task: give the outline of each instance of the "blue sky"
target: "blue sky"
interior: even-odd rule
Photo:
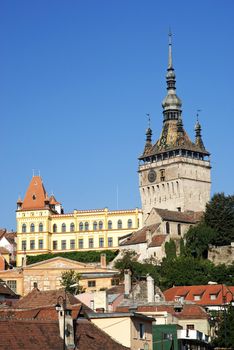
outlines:
[[[102,208],[106,206],[114,210],[117,206],[117,187],[119,209],[140,207],[138,188],[138,157],[143,150],[147,123],[145,113],[151,113],[154,141],[158,138],[162,125],[162,110],[161,103],[166,93],[165,75],[167,66],[168,44],[168,31],[171,26],[173,33],[173,59],[177,77],[177,93],[183,103],[183,119],[186,130],[193,137],[197,109],[201,109],[200,119],[203,129],[203,139],[207,149],[211,152],[212,176],[212,193],[223,191],[227,194],[233,194],[233,131],[234,127],[233,96],[234,71],[233,67],[234,47],[233,0],[162,1],[150,0],[56,0],[24,1],[0,1],[0,114],[1,120],[0,227],[15,229],[15,217],[16,201],[19,195],[23,197],[32,176],[32,169],[41,174],[46,188],[49,194],[53,191],[56,197],[63,205],[66,212],[76,209]]]

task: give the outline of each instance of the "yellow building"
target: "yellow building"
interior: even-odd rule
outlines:
[[[137,208],[130,210],[117,210],[111,211],[107,208],[92,210],[74,210],[72,213],[64,214],[61,204],[57,202],[54,196],[48,197],[40,176],[33,176],[26,193],[24,200],[19,199],[17,202],[16,218],[17,222],[17,266],[22,266],[25,255],[35,255],[49,253],[76,251],[95,250],[118,249],[119,244],[118,239],[136,230],[142,226],[142,211]]]

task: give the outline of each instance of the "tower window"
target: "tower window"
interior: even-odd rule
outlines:
[[[36,196],[37,195],[33,194],[32,199],[35,200],[36,200]]]
[[[22,232],[25,233],[26,233],[27,229],[26,224],[23,224],[22,227]]]
[[[56,233],[57,231],[57,225],[55,223],[53,226],[53,232]]]
[[[166,222],[166,234],[170,234],[170,226],[169,222]]]
[[[110,219],[108,222],[108,229],[112,229],[112,221]]]
[[[160,179],[161,181],[165,181],[165,169],[161,169],[160,172]]]
[[[62,230],[62,232],[66,232],[66,225],[67,224],[63,223],[61,228]]]
[[[30,231],[31,233],[35,232],[35,226],[33,222],[30,226]]]

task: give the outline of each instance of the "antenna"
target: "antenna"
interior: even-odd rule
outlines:
[[[197,109],[197,115],[196,113],[197,121],[198,123],[199,120],[199,115],[202,110],[201,109]]]
[[[150,129],[151,125],[151,118],[149,113],[146,113],[146,115],[148,119],[148,126]]]
[[[33,177],[35,176],[35,169],[32,169]]]

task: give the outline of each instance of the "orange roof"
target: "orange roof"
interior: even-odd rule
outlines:
[[[31,210],[36,209],[40,209],[45,208],[45,200],[47,196],[46,193],[42,180],[40,176],[33,176],[26,193],[22,206],[22,210],[26,210],[29,209]]]
[[[55,198],[54,195],[51,195],[49,199],[51,205],[55,205],[60,204]]]
[[[179,286],[173,287],[165,291],[164,290],[164,294],[166,301],[174,301],[180,297],[184,297],[184,301],[192,301],[200,305],[221,305],[225,302],[230,303],[234,298],[234,286],[230,286],[214,284],[215,285],[209,285],[187,286]],[[198,300],[194,296],[201,296]]]

